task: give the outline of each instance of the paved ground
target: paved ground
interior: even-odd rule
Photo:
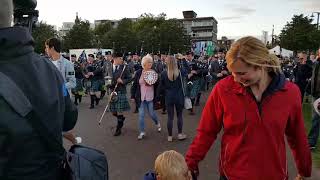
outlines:
[[[142,180],[145,172],[152,169],[154,164],[154,161],[158,154],[166,150],[175,150],[183,154],[185,153],[195,134],[195,130],[197,126],[199,118],[205,102],[204,101],[207,97],[208,93],[205,93],[200,106],[196,108],[196,116],[190,116],[186,110],[184,113],[184,131],[189,137],[186,141],[181,141],[167,142],[167,138],[166,123],[167,115],[163,115],[158,111],[158,115],[162,123],[163,132],[158,133],[149,116],[146,116],[146,131],[147,135],[146,139],[139,141],[137,140],[138,132],[138,115],[132,113],[132,111],[125,114],[126,119],[123,134],[119,137],[112,136],[116,120],[110,113],[107,113],[101,127],[98,125],[98,121],[106,103],[105,100],[95,109],[91,110],[89,108],[89,97],[85,97],[83,101],[79,106],[79,119],[75,131],[83,140],[83,144],[89,146],[99,149],[106,153],[109,163],[109,168],[110,180]],[[200,180],[218,179],[218,158],[220,150],[220,138],[218,138],[205,159],[200,165]],[[291,154],[288,151],[289,163],[288,161],[289,169],[290,179],[294,179],[296,173],[295,166],[292,160]],[[312,179],[316,180],[320,179],[319,172],[316,178],[315,172]],[[174,132],[177,133],[176,123],[174,127]]]

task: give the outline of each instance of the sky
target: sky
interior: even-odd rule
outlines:
[[[130,0],[117,0],[113,1],[107,0],[37,0],[38,4],[37,8],[40,12],[39,19],[57,27],[61,27],[63,22],[73,22],[78,11],[79,18],[88,20],[93,23],[94,20],[107,19],[115,20],[125,18],[135,18],[144,13],[150,13],[157,15],[163,12],[170,18],[183,18],[182,11],[189,10],[193,10],[197,13],[198,17],[214,17],[218,22],[218,38],[222,36],[232,37],[236,37],[248,35],[262,35],[262,31],[267,31],[271,35],[273,24],[275,27],[275,34],[279,34],[281,30],[285,25],[296,14],[303,14],[310,17],[312,13],[316,11],[320,12],[320,0],[218,0]],[[316,17],[314,22],[316,24]]]

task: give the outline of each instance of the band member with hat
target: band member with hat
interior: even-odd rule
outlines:
[[[112,92],[111,95],[112,96],[110,104],[110,111],[117,119],[117,125],[116,130],[113,136],[117,136],[121,135],[121,130],[124,124],[125,118],[123,114],[123,112],[128,111],[130,110],[130,106],[126,95],[127,93],[126,86],[130,81],[131,83],[131,75],[128,68],[127,67],[123,62],[123,55],[120,53],[114,53],[113,56],[113,68],[112,79],[112,83],[110,87]]]
[[[78,100],[80,104],[81,103],[82,97],[84,94],[83,84],[83,80],[85,76],[84,69],[84,65],[83,65],[78,61],[76,61],[76,56],[77,55],[73,54],[71,55],[71,59],[74,64],[75,75],[76,81],[76,87],[71,90],[75,97],[74,102],[75,105],[78,105]]]
[[[98,62],[94,60],[94,56],[93,54],[89,54],[88,57],[88,64],[86,68],[87,74],[84,76],[91,82],[89,83],[87,88],[89,88],[91,100],[90,109],[92,109],[94,108],[94,104],[98,105],[100,100],[101,99],[97,97],[100,97],[99,93],[101,88],[101,82],[100,84],[101,75],[103,78],[103,70],[99,63]]]

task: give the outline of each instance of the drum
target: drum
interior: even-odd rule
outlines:
[[[147,71],[143,71],[143,75],[142,73],[144,81],[149,85],[152,85],[156,83],[158,79],[158,74],[153,70],[149,70]]]
[[[106,76],[104,77],[105,83],[105,84],[107,87],[111,85],[112,83],[112,77],[108,76]]]

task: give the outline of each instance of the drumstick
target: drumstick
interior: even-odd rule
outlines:
[[[112,95],[114,94],[117,88],[119,83],[117,82],[114,89],[111,93],[109,97],[109,99],[105,108],[102,115],[101,115],[100,119],[98,123],[99,123],[100,126],[102,121],[102,120],[107,110],[112,99]],[[126,64],[124,64],[124,67],[121,73],[119,78],[122,78],[122,76],[126,67]]]

